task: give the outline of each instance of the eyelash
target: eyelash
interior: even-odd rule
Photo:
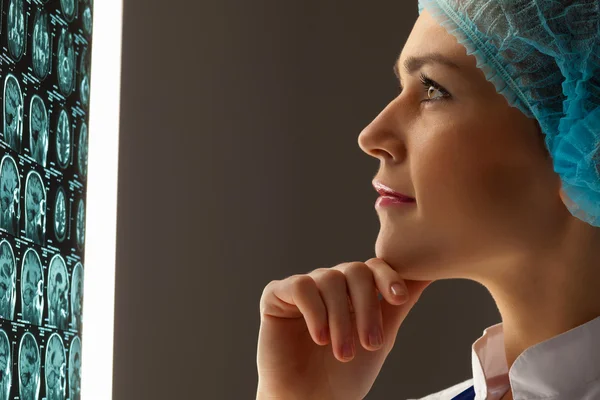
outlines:
[[[450,93],[440,85],[422,72],[420,74],[420,80],[425,88],[427,93],[430,87],[432,87],[441,92],[444,96],[431,99],[425,99],[421,101],[425,102],[429,102],[433,101],[446,100],[450,95]],[[403,87],[399,85],[400,93],[403,91]]]

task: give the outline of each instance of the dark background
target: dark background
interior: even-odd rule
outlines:
[[[268,281],[348,261],[364,261],[372,257],[380,223],[373,205],[377,195],[371,184],[380,162],[362,152],[356,143],[360,132],[398,92],[392,67],[418,15],[417,1],[335,2],[330,0],[274,1],[211,0],[193,1],[125,0],[121,113],[114,365],[114,399],[254,399],[257,385],[256,348],[260,320],[259,298]],[[494,303],[485,287],[465,279],[434,282],[403,323],[395,346],[367,399],[401,399],[422,397],[471,377],[471,345],[488,326],[501,321]]]

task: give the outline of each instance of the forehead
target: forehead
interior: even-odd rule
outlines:
[[[467,55],[465,47],[459,43],[455,37],[447,32],[446,28],[437,23],[425,8],[416,21],[405,43],[401,53],[398,59],[398,68],[402,67],[405,59],[410,56],[418,56],[433,53],[438,53],[450,59],[462,69],[468,72],[472,72],[470,68],[476,68],[476,61],[474,57]]]

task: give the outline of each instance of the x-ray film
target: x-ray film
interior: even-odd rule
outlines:
[[[15,160],[9,155],[4,155],[0,164],[0,227],[4,229],[11,235],[17,235],[20,215],[20,183],[19,174]]]
[[[21,304],[22,320],[32,324],[38,325],[42,325],[42,315],[44,304],[43,290],[44,280],[44,273],[40,258],[35,249],[29,248],[25,253],[22,263],[21,276]]]
[[[81,198],[78,203],[76,221],[76,243],[79,248],[83,248],[85,239],[85,210],[84,203]]]
[[[44,167],[46,166],[46,160],[48,148],[49,125],[48,118],[48,114],[43,99],[37,95],[31,97],[30,112],[30,139],[31,155],[37,163]]]
[[[27,176],[25,188],[25,206],[26,210],[25,217],[25,235],[36,243],[41,245],[43,243],[45,234],[46,194],[46,189],[40,175],[35,171],[30,171]]]
[[[9,54],[15,61],[19,61],[23,55],[25,50],[26,31],[25,20],[25,0],[9,0],[7,23],[7,33]]]
[[[58,187],[56,194],[54,206],[54,229],[57,241],[61,242],[65,239],[67,228],[67,200],[64,189],[62,187]]]
[[[11,245],[6,239],[0,240],[0,317],[11,320],[14,318],[14,309],[16,297],[16,277],[15,256]]]
[[[62,339],[57,333],[53,333],[47,342],[45,358],[45,379],[47,391],[46,400],[64,400],[66,393],[67,371],[67,362],[65,348]]]
[[[51,55],[51,49],[49,19],[47,11],[40,7],[36,12],[34,22],[32,41],[32,65],[34,73],[39,79],[44,79],[50,71]]]
[[[75,337],[72,341],[70,346],[68,370],[69,392],[69,400],[80,400],[81,396],[80,394],[81,390],[81,342],[79,337]]]
[[[77,158],[78,164],[78,170],[82,178],[85,179],[87,172],[88,147],[88,140],[87,125],[84,123],[82,123],[80,129],[79,142],[79,146],[78,160]]]
[[[19,398],[23,400],[37,400],[39,397],[41,379],[41,362],[40,351],[36,339],[32,333],[28,332],[21,337],[19,348],[18,368],[19,384]]]
[[[77,3],[76,0],[62,0],[60,1],[64,17],[70,22],[72,21],[75,15]]]
[[[85,6],[82,16],[82,20],[84,32],[88,35],[92,35],[92,11],[91,4],[90,6],[89,4]]]
[[[71,159],[71,128],[69,116],[65,109],[60,109],[56,127],[56,137],[55,142],[56,156],[58,164],[61,169],[66,169],[68,166]]]
[[[13,364],[11,354],[11,342],[7,334],[4,330],[0,329],[0,400],[5,400],[9,399],[12,382],[12,368]]]
[[[88,155],[93,13],[93,0],[0,0],[0,100],[2,104],[0,128],[0,400],[79,400],[81,388],[82,332],[85,321],[84,294]]]
[[[87,107],[89,103],[89,74],[91,66],[91,62],[90,55],[87,48],[84,48],[81,55],[80,62],[80,69],[79,67],[80,75],[80,82],[79,87],[80,99],[83,106]],[[87,140],[87,131],[86,133],[86,142]]]
[[[69,282],[67,276],[67,270],[65,261],[60,254],[54,256],[50,262],[48,281],[48,298],[49,316],[48,320],[49,324],[64,330],[67,326],[69,311],[68,297],[69,291]]]
[[[81,263],[77,263],[73,270],[71,288],[71,325],[73,329],[77,330],[80,328],[81,322],[83,299],[83,267]]]
[[[67,28],[63,28],[59,37],[58,46],[57,70],[59,87],[63,95],[67,96],[71,94],[74,85],[75,69],[75,55],[73,35]]]
[[[6,144],[19,153],[23,128],[24,102],[20,83],[14,74],[8,73],[5,78],[3,96],[4,94],[3,104],[4,130],[3,134]]]

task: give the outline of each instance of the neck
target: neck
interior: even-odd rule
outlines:
[[[559,245],[552,249],[544,249],[537,254],[515,257],[492,277],[488,277],[479,280],[490,292],[496,303],[502,318],[507,365],[509,370],[521,353],[530,347],[574,328],[600,316],[600,292],[597,287],[600,280],[600,230],[573,218]],[[511,394],[507,399],[513,399]]]

